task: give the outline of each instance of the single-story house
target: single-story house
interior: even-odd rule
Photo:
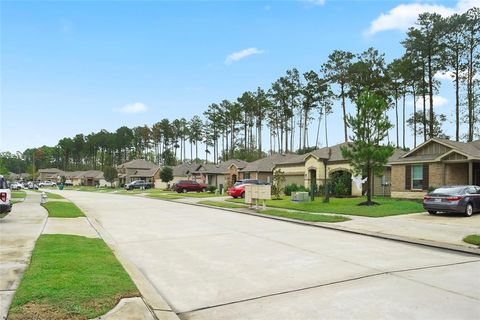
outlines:
[[[329,147],[318,149],[304,155],[291,155],[282,159],[277,160],[273,170],[281,169],[285,173],[286,184],[290,184],[295,183],[309,188],[313,182],[317,185],[323,185],[326,179],[331,179],[338,174],[346,173],[351,178],[353,171],[349,161],[344,158],[341,151],[341,147],[347,146],[346,142]],[[374,177],[373,184],[373,195],[390,195],[391,173],[390,165],[387,164],[383,175],[379,177]],[[362,189],[357,188],[356,184],[352,179],[348,194],[355,196],[359,196],[363,194],[364,184]],[[396,160],[406,152],[400,149],[396,149],[388,161]]]
[[[103,187],[110,186],[112,185],[104,179],[104,175],[102,171],[96,170],[88,170],[78,175],[82,180],[82,185],[87,186],[96,186],[98,185]]]
[[[199,168],[199,164],[196,164],[184,163],[173,167],[173,182],[176,182],[180,180],[192,180],[194,179],[193,174],[193,172],[197,170]]]
[[[31,173],[22,173],[16,174],[18,173],[9,172],[8,177],[9,180],[12,181],[23,181],[28,179],[31,175]]]
[[[297,158],[299,156],[295,154],[273,154],[266,157],[252,162],[247,164],[244,168],[239,171],[240,179],[257,179],[266,182],[270,183],[272,181],[273,173],[276,164],[280,162],[288,161],[293,158]]]
[[[445,139],[432,138],[413,149],[394,161],[389,162],[392,169],[392,197],[411,198],[422,198],[428,189],[438,187],[444,185],[462,185],[471,184],[480,185],[480,140],[465,143],[453,141]]]
[[[220,185],[224,186],[224,187],[233,185],[239,178],[239,170],[243,169],[248,163],[245,161],[237,159],[233,159],[217,164],[203,164],[197,165],[194,171],[190,171],[193,178],[196,181],[208,184],[209,186],[213,186],[220,187]]]
[[[160,167],[151,162],[141,159],[136,159],[122,164],[117,167],[119,181],[121,185],[137,180],[141,180],[154,183],[156,187],[159,181],[160,183]],[[163,187],[159,185],[158,188]]]
[[[60,177],[65,174],[62,170],[55,168],[49,168],[45,169],[39,169],[38,172],[38,180],[43,181],[47,181],[60,182],[59,177]]]

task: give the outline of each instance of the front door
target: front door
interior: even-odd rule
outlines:
[[[473,180],[474,185],[480,186],[480,168],[476,168],[474,171],[474,182]]]

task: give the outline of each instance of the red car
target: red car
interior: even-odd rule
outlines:
[[[244,198],[245,194],[245,185],[254,184],[258,185],[263,184],[265,183],[263,182],[258,180],[250,179],[246,179],[242,180],[239,180],[235,183],[233,187],[229,188],[228,187],[227,194],[229,195],[233,197],[233,198],[237,198],[239,197]]]
[[[190,191],[203,192],[207,191],[208,187],[206,184],[199,183],[195,181],[185,180],[179,180],[173,187],[174,190],[179,193],[185,193]]]

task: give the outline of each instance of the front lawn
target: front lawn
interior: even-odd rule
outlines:
[[[463,241],[467,243],[475,245],[480,246],[480,234],[476,234],[472,235],[469,235],[464,238]]]
[[[84,215],[82,211],[74,204],[70,202],[50,201],[42,205],[48,210],[49,217],[70,218],[83,217]]]
[[[313,202],[307,202],[301,203],[295,202],[291,202],[289,196],[285,196],[280,200],[267,200],[265,205],[272,207],[297,210],[301,211],[321,213],[332,213],[373,217],[380,217],[420,212],[424,211],[422,204],[419,202],[409,200],[388,198],[389,197],[374,197],[373,201],[380,203],[380,205],[370,206],[358,206],[358,204],[365,201],[365,197],[349,198],[330,198],[330,203],[323,203],[321,197],[317,197]],[[226,201],[237,202],[244,202],[244,199],[229,199]]]
[[[247,206],[231,203],[227,202],[217,201],[204,200],[206,201],[200,201],[197,203],[211,206],[213,206],[225,208],[248,208]]]
[[[46,319],[52,320],[69,319],[89,319],[99,317],[113,308],[121,298],[139,296],[140,294],[133,282],[110,250],[102,240],[69,235],[41,235],[38,240],[33,251],[30,265],[26,271],[16,292],[9,313],[9,319],[13,320],[30,319]]]
[[[330,223],[341,222],[347,221],[352,219],[341,216],[335,215],[328,215],[314,214],[303,212],[296,212],[280,210],[272,209],[266,210],[258,210],[257,212],[260,214],[270,215],[274,216],[287,218],[306,221],[313,222],[326,222]]]
[[[175,194],[169,193],[151,193],[146,195],[147,197],[163,199],[182,199],[183,197],[183,196]]]

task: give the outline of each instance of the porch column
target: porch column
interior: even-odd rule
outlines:
[[[468,173],[469,185],[473,185],[473,161],[471,160],[468,164],[469,168],[468,171],[469,171]]]
[[[442,185],[445,185],[446,183],[446,165],[443,161],[442,163]]]

